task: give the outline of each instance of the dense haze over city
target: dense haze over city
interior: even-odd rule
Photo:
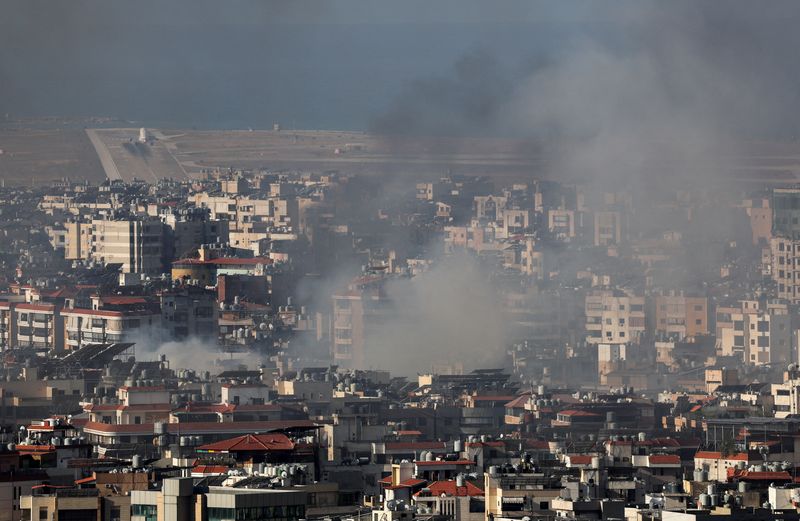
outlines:
[[[0,520],[195,521],[250,520],[410,521],[591,520],[659,521],[800,519],[800,138],[797,2],[627,1],[252,1],[168,0],[55,2],[0,0]]]

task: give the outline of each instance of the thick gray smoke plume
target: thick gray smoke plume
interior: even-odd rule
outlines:
[[[386,368],[399,375],[412,375],[430,370],[433,364],[441,366],[463,364],[465,370],[483,367],[501,366],[506,340],[503,317],[496,292],[473,259],[463,256],[441,258],[429,271],[409,279],[392,280],[386,287],[386,296],[391,303],[392,315],[385,320],[375,320],[371,325],[366,354],[367,367]]]
[[[220,371],[218,362],[222,355],[213,338],[190,337],[184,340],[164,340],[168,337],[163,329],[156,327],[143,327],[129,341],[135,342],[136,358],[142,360],[156,360],[162,355],[166,356],[172,369],[192,369],[198,371]]]
[[[770,137],[793,138],[798,126],[787,107],[798,107],[797,57],[788,50],[796,47],[798,36],[781,17],[800,12],[800,6],[783,3],[775,7],[777,13],[764,14],[754,4],[697,2],[639,3],[634,6],[623,3],[606,5],[602,16],[617,20],[604,29],[577,31],[557,50],[534,50],[520,64],[503,64],[498,57],[482,50],[468,52],[448,71],[408,83],[393,107],[373,120],[372,130],[387,135],[493,135],[534,138],[544,143],[552,171],[562,179],[569,176],[598,181],[651,181],[658,176],[717,179],[714,175],[728,167],[738,140]],[[585,9],[601,17],[600,10]]]

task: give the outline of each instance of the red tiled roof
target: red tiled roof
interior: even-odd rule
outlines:
[[[391,485],[392,477],[391,475],[386,477],[379,480],[379,483],[387,486],[385,488],[393,489],[418,486],[426,483],[426,481],[421,479],[415,478],[410,478],[402,482],[398,485],[393,487]]]
[[[422,432],[418,430],[402,430],[397,432],[398,437],[399,436],[421,436]]]
[[[510,408],[523,408],[528,401],[529,401],[530,395],[526,394],[523,394],[508,402],[503,407]]]
[[[55,307],[53,304],[34,304],[22,303],[16,305],[14,309],[19,310],[45,311],[54,311]]]
[[[46,453],[55,451],[55,446],[51,445],[17,445],[16,450],[21,453]]]
[[[648,459],[650,464],[650,465],[669,464],[680,464],[680,457],[677,455],[650,455]]]
[[[281,433],[272,433],[268,434],[250,434],[201,446],[196,450],[207,452],[258,452],[281,451],[289,451],[294,449],[294,443],[285,435]]]
[[[564,410],[559,412],[558,414],[567,416],[588,417],[597,417],[601,415],[593,413],[587,411],[579,410],[575,410],[569,409],[571,410]]]
[[[586,465],[592,463],[592,455],[570,455],[569,458],[570,464],[577,465]]]
[[[192,468],[191,472],[192,474],[209,475],[216,475],[225,474],[228,472],[229,468],[225,466],[221,465],[199,465]]]
[[[698,451],[694,456],[695,459],[720,459],[727,460],[748,461],[748,455],[745,453],[739,453],[739,454],[723,456],[720,452],[708,451]]]
[[[526,448],[529,448],[543,450],[549,450],[549,443],[544,440],[526,439],[524,442]]]
[[[727,469],[727,476],[729,481],[735,479],[743,481],[792,481],[791,475],[786,471],[764,471],[760,472],[756,471],[751,471],[744,469],[737,469],[732,467]]]
[[[456,481],[452,480],[445,481],[437,481],[430,484],[425,488],[430,489],[430,495],[436,497],[443,495],[448,496],[457,496],[461,497],[468,496],[484,496],[484,491],[480,488],[469,481],[465,481],[465,486],[459,487],[456,486]],[[419,495],[419,492],[414,495]]]
[[[146,298],[142,296],[123,296],[116,295],[112,296],[105,296],[101,297],[102,304],[119,305],[144,304],[148,302]]]

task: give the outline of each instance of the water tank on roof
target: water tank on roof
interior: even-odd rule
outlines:
[[[142,460],[141,455],[135,453],[132,457],[132,468],[137,469],[141,468],[142,466]]]
[[[465,480],[463,475],[462,474],[458,474],[456,478],[456,486],[459,487],[464,487],[465,485]]]
[[[711,506],[711,499],[707,494],[703,493],[699,495],[698,502],[698,506],[701,508],[710,508]]]
[[[425,461],[434,461],[434,453],[431,451],[426,453],[426,457]]]
[[[463,445],[461,440],[457,438],[454,442],[454,452],[459,453],[463,451]]]

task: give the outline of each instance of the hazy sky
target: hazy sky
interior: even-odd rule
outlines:
[[[534,1],[417,0],[270,1],[168,0],[78,0],[62,1],[0,0],[0,112],[23,116],[114,116],[154,125],[213,127],[269,127],[273,121],[304,128],[369,128],[407,101],[421,81],[483,82],[462,95],[471,108],[478,102],[484,111],[502,104],[502,97],[541,66],[559,60],[565,51],[590,42],[612,53],[668,53],[682,45],[705,60],[725,67],[725,82],[738,77],[759,89],[756,94],[776,98],[774,85],[781,85],[777,96],[789,114],[797,106],[784,93],[797,77],[796,49],[800,43],[793,24],[800,11],[797,2],[770,2],[768,11],[758,2]],[[471,62],[478,68],[464,77],[456,67],[475,56],[485,61]]]

